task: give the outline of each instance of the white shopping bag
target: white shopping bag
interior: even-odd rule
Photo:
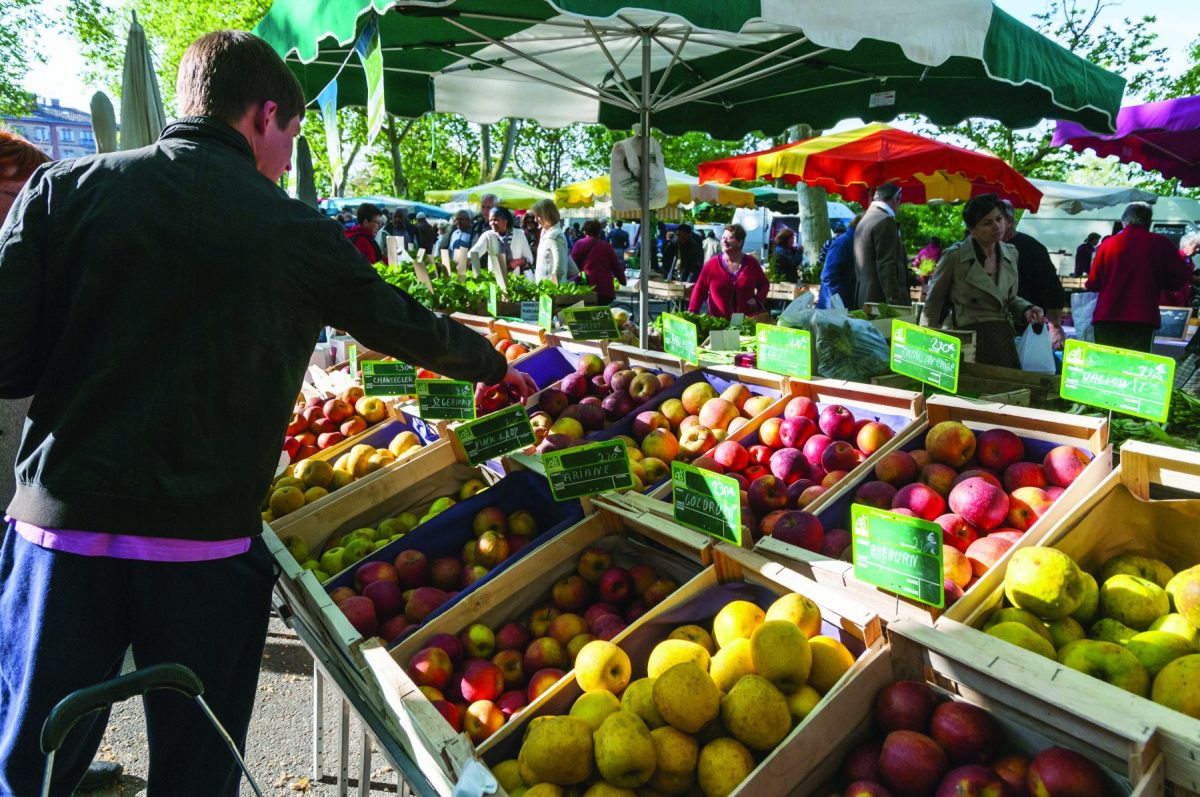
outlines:
[[[1098,297],[1098,292],[1076,292],[1071,295],[1071,306],[1074,331],[1074,337],[1083,341],[1094,342],[1094,332],[1092,320]]]
[[[1044,324],[1036,325],[1030,324],[1018,340],[1017,347],[1022,369],[1029,372],[1048,373],[1052,374],[1056,372],[1056,362],[1049,332]],[[1033,331],[1035,326],[1041,326],[1040,332]]]

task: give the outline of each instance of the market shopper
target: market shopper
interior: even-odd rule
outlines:
[[[596,294],[601,304],[610,304],[615,298],[614,279],[622,285],[626,284],[624,265],[609,242],[603,236],[603,228],[599,220],[588,220],[583,226],[584,238],[573,245],[570,255]]]
[[[478,236],[473,233],[471,213],[464,209],[456,212],[451,225],[442,235],[439,242],[439,251],[444,250],[449,253],[452,261],[457,250],[461,248],[469,249],[476,241]]]
[[[1121,217],[1122,231],[1103,240],[1097,250],[1085,288],[1098,293],[1093,319],[1095,343],[1144,352],[1151,352],[1155,330],[1160,324],[1159,299],[1161,292],[1179,290],[1191,281],[1191,270],[1180,258],[1178,251],[1168,238],[1150,231],[1152,208],[1148,203],[1135,202],[1127,206]]]
[[[707,314],[729,320],[735,312],[751,315],[765,311],[769,284],[757,258],[743,251],[746,231],[740,224],[725,226],[721,237],[722,251],[705,263],[692,292],[689,305],[689,312],[699,313],[707,301]]]
[[[493,193],[486,193],[480,196],[480,213],[471,218],[471,244],[473,245],[483,233],[489,229],[492,209],[498,205],[498,197]]]
[[[515,220],[511,211],[506,208],[497,206],[491,210],[490,227],[471,248],[468,253],[474,265],[478,268],[480,259],[489,254],[504,254],[508,270],[520,270],[533,265],[533,255],[522,232],[514,229]]]
[[[700,243],[696,238],[690,225],[680,224],[676,231],[676,237],[665,244],[663,254],[663,261],[668,280],[679,280],[685,283],[694,283],[698,278],[704,262],[703,249]]]
[[[1077,277],[1086,277],[1090,274],[1091,263],[1097,247],[1101,240],[1100,234],[1094,232],[1087,235],[1086,239],[1077,248],[1075,254],[1075,261],[1073,275]]]
[[[834,307],[835,303],[832,297],[837,296],[846,310],[857,309],[857,296],[856,273],[854,254],[854,230],[864,215],[859,213],[851,221],[847,229],[833,239],[826,255],[820,278],[820,288],[816,305],[817,309],[828,309]]]
[[[857,288],[857,307],[867,302],[887,303],[894,306],[908,306],[912,303],[909,291],[907,263],[896,217],[902,190],[894,184],[885,184],[875,189],[873,199],[854,232],[854,242]]]
[[[416,215],[416,223],[415,228],[418,247],[424,249],[426,253],[433,253],[436,247],[438,234],[436,230],[429,222],[425,213],[419,211]]]
[[[922,326],[937,327],[945,326],[976,331],[976,359],[979,363],[1015,368],[1021,367],[1015,344],[1014,316],[1032,324],[1044,322],[1043,310],[1018,295],[1017,288],[1019,275],[1016,248],[1002,240],[1006,227],[1004,206],[994,193],[971,198],[963,207],[962,217],[969,234],[965,239],[946,250],[931,277],[926,303],[920,321]]]
[[[197,672],[210,707],[240,748],[244,744],[263,653],[275,568],[261,538],[260,500],[273,478],[288,417],[319,332],[326,323],[349,331],[366,346],[455,378],[510,385],[527,395],[530,385],[481,337],[383,282],[334,223],[279,189],[305,109],[301,86],[268,44],[247,32],[223,31],[204,35],[190,46],[180,62],[177,98],[183,116],[146,148],[64,161],[39,168],[18,198],[0,237],[0,398],[34,396],[15,468],[18,484],[0,554],[0,794],[37,795],[44,767],[38,736],[49,711],[66,694],[117,675],[129,646],[138,667],[176,661]],[[148,795],[236,796],[241,774],[224,743],[190,699],[161,690],[144,697],[149,749]],[[79,722],[57,755],[51,794],[69,796],[99,746],[108,712],[97,712]],[[147,226],[127,210],[135,206],[189,221],[185,229]]]
[[[1005,217],[1005,230],[1002,240],[1016,248],[1018,273],[1017,295],[1037,306],[1043,308],[1046,326],[1055,349],[1061,349],[1064,343],[1062,327],[1062,310],[1065,300],[1065,292],[1047,248],[1029,234],[1016,231],[1015,210],[1011,202],[1002,199]],[[1016,326],[1018,332],[1022,331],[1025,325],[1019,317]]]
[[[364,203],[357,208],[357,224],[344,232],[346,236],[369,264],[374,264],[383,260],[383,253],[377,237],[384,224],[384,218],[381,210],[375,205],[368,203]]]
[[[1193,259],[1200,250],[1200,233],[1192,232],[1181,237],[1179,245],[1179,254],[1190,274],[1189,278],[1183,286],[1175,290],[1164,290],[1160,295],[1159,302],[1161,306],[1180,307],[1192,307],[1195,290],[1194,285],[1197,275],[1194,265]]]
[[[613,248],[619,259],[624,263],[625,253],[629,247],[630,241],[628,232],[623,229],[623,220],[617,219],[612,222],[612,228],[607,235],[607,239],[609,243]]]
[[[534,277],[535,281],[549,280],[556,284],[563,284],[568,280],[570,259],[567,238],[560,225],[560,216],[557,206],[552,200],[542,199],[535,203],[529,211],[536,219],[540,229],[540,233],[535,262]]]
[[[776,236],[772,252],[774,258],[775,272],[784,283],[798,283],[800,265],[803,253],[795,244],[795,233],[791,228],[785,227]]]

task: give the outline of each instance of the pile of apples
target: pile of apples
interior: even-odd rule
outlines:
[[[457,635],[437,634],[411,659],[405,671],[456,732],[466,732],[475,744],[481,744],[515,714],[555,684],[575,665],[581,650],[593,640],[609,640],[676,589],[678,584],[643,563],[627,569],[615,565],[611,551],[594,545],[580,555],[575,572],[555,581],[544,604],[533,609],[526,623],[512,621],[495,630],[482,623],[472,624]]]
[[[394,436],[385,449],[366,444],[357,445],[333,462],[317,459],[303,459],[295,462],[276,477],[262,502],[262,518],[268,523],[292,513],[369,474],[395,462],[403,462],[419,452],[425,443],[413,432],[405,430]]]
[[[607,364],[596,354],[584,354],[580,359],[577,370],[563,378],[558,386],[550,386],[538,394],[537,409],[532,412],[530,418],[538,444],[537,453],[563,449],[581,440],[586,434],[600,430],[626,417],[637,407],[653,398],[663,389],[673,384],[675,377],[669,374],[656,374],[643,367],[630,368],[626,361],[614,361]]]
[[[287,427],[283,445],[292,463],[305,459],[320,451],[335,445],[386,419],[388,414],[386,405],[379,397],[365,397],[361,386],[352,386],[333,398],[314,397],[306,399],[302,395],[298,397],[293,413]]]
[[[1007,604],[985,617],[983,631],[1162,705],[1200,720],[1200,565],[1176,573],[1165,561],[1127,552],[1109,558],[1094,575],[1080,568],[1067,554],[1053,547],[1032,547],[1016,551],[1008,564],[1003,585]]]
[[[486,415],[519,402],[520,398],[514,391],[513,386],[495,385],[486,387],[476,400],[476,410],[478,416]],[[528,353],[530,349],[524,345],[509,338],[500,337],[500,333],[489,333],[487,337],[497,350],[506,356],[508,361],[512,362]]]
[[[530,542],[538,533],[537,521],[528,510],[518,510],[508,514],[496,507],[486,507],[476,514],[472,522],[473,537],[465,543],[460,556],[446,556],[432,559],[417,549],[402,550],[391,562],[382,559],[369,561],[357,567],[353,575],[354,587],[344,586],[330,590],[329,596],[363,637],[378,636],[388,645],[422,623],[430,614]]]
[[[517,757],[496,764],[492,771],[509,794],[544,783],[561,788],[577,787],[587,794],[655,793],[668,795],[701,793],[707,797],[723,797],[735,790],[816,706],[856,659],[838,640],[821,635],[820,607],[800,594],[780,596],[765,612],[758,604],[743,600],[728,601],[717,613],[709,630],[696,624],[678,627],[652,650],[645,664],[646,677],[631,681],[633,669],[627,652],[611,642],[595,640],[582,647],[575,665],[575,679],[582,693],[565,716],[538,717],[532,720]]]
[[[942,528],[946,604],[955,601],[1010,549],[1089,465],[1091,456],[1084,450],[1066,444],[1051,449],[1040,462],[1027,461],[1023,440],[1007,428],[991,428],[977,435],[960,422],[946,421],[934,425],[926,434],[923,449],[889,452],[875,464],[873,480],[864,483],[855,491],[854,502],[932,521]],[[843,527],[826,530],[819,518],[809,512],[789,512],[763,517],[762,530],[784,542],[834,558],[848,558],[850,550],[849,515],[842,519]]]
[[[1099,797],[1112,794],[1112,785],[1099,766],[1073,750],[1049,746],[1032,757],[1008,748],[1003,728],[990,713],[968,701],[942,700],[924,683],[901,680],[882,689],[875,698],[873,717],[877,732],[876,738],[854,748],[843,761],[842,770],[845,797],[968,797],[1037,795],[1041,797]]]

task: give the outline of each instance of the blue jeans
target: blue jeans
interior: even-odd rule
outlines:
[[[0,795],[39,795],[45,760],[40,748],[40,729],[51,708],[71,691],[115,677],[130,645],[138,667],[174,661],[192,668],[205,686],[204,697],[239,747],[243,747],[254,702],[269,616],[271,591],[276,577],[273,561],[259,537],[245,555],[207,562],[166,563],[83,556],[44,549],[25,541],[9,524],[0,548]],[[193,701],[175,692],[156,691],[144,697],[149,749],[148,797],[192,795],[237,796],[241,772],[225,744]],[[101,710],[80,721],[57,754],[51,794],[70,796],[98,749],[109,713]]]

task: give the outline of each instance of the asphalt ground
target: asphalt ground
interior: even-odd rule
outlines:
[[[298,638],[281,620],[272,616],[261,668],[256,703],[247,743],[246,762],[264,795],[283,796],[334,797],[339,791],[330,776],[336,775],[336,745],[340,706],[337,696],[326,680],[324,720],[325,780],[312,780],[313,658]],[[140,700],[134,699],[114,707],[97,758],[120,761],[125,773],[115,787],[76,793],[76,797],[129,797],[145,794],[148,763],[144,717]],[[377,752],[372,756],[371,797],[396,794],[396,774]],[[360,726],[351,711],[349,771],[351,796],[358,794],[356,781],[361,759],[359,750]],[[241,795],[254,795],[244,780]]]

